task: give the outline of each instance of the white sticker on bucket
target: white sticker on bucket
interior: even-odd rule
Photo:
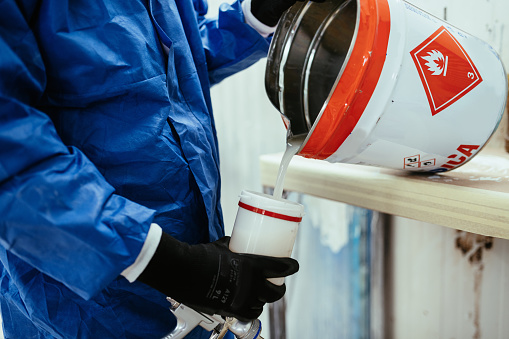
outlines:
[[[436,158],[432,158],[426,159],[421,160],[421,156],[422,155],[418,154],[413,156],[407,157],[405,157],[403,163],[403,168],[406,169],[426,168],[433,167],[436,165]]]
[[[437,156],[435,155],[422,153],[416,149],[408,147],[385,140],[377,140],[370,145],[361,153],[356,157],[347,162],[349,163],[371,165],[397,169],[403,169],[417,171],[426,171],[435,168],[437,164]],[[407,154],[413,154],[410,156]]]

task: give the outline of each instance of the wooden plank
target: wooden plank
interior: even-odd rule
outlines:
[[[509,239],[509,156],[502,152],[485,150],[472,159],[469,163],[453,171],[440,174],[416,173],[350,164],[332,164],[322,161],[293,157],[287,173],[284,186],[286,190],[295,191],[342,202],[390,214],[450,227],[474,233]],[[261,181],[264,186],[274,187],[282,153],[261,156]]]

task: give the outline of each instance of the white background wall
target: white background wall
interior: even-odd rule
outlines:
[[[509,1],[504,0],[411,0],[410,3],[442,19],[446,16],[447,21],[453,25],[491,44],[501,55],[505,64],[509,66],[509,19],[507,15],[509,12]]]
[[[391,252],[392,271],[389,277],[392,281],[391,293],[393,305],[390,320],[393,332],[386,338],[403,339],[411,338],[416,339],[441,338],[448,339],[504,339],[509,338],[509,241],[478,236],[431,224],[396,217],[394,224]]]

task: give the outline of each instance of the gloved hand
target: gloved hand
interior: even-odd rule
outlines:
[[[284,277],[297,272],[299,267],[296,260],[289,258],[277,258],[245,254],[238,254],[230,251],[228,247],[230,237],[224,237],[218,241],[206,244],[190,245],[179,241],[167,234],[163,233],[160,243],[152,259],[137,280],[146,284],[198,311],[209,314],[218,314],[224,316],[232,316],[244,321],[258,318],[262,311],[265,303],[275,301],[281,298],[286,290],[286,285],[278,286],[266,280],[267,278]]]
[[[276,26],[280,18],[286,10],[287,10],[294,4],[298,1],[306,1],[304,0],[251,0],[251,13],[261,22],[266,25],[270,27]],[[312,0],[318,2],[322,2],[325,0]]]

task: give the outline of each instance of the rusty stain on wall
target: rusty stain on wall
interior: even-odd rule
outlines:
[[[475,264],[482,264],[483,251],[491,249],[493,245],[493,237],[480,235],[458,230],[456,240],[456,246],[469,261],[470,263]]]
[[[462,254],[469,262],[473,266],[474,282],[474,310],[473,314],[469,314],[469,318],[472,319],[475,330],[473,337],[473,339],[481,339],[480,316],[481,291],[484,265],[483,264],[483,252],[489,250],[493,247],[493,237],[480,235],[458,230],[455,241],[456,248],[460,250]]]

